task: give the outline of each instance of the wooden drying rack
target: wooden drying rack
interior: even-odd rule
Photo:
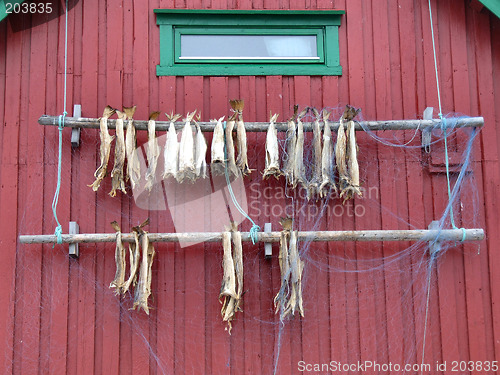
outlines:
[[[471,229],[439,229],[439,222],[433,221],[427,230],[369,230],[347,231],[298,231],[298,240],[305,241],[424,241],[431,243],[431,251],[438,251],[441,241],[479,241],[484,239],[484,230],[479,228]],[[424,120],[416,120],[364,121],[356,124],[355,130],[362,130],[367,129],[372,131],[391,130],[419,130],[423,131],[422,142],[422,147],[428,147],[430,143],[430,134],[431,130],[442,125],[442,121],[438,119],[432,119],[432,108],[428,107],[424,112]],[[116,233],[78,234],[78,225],[74,222],[70,222],[70,234],[62,234],[62,242],[70,244],[70,255],[78,257],[78,243],[100,243],[116,241]],[[154,242],[219,242],[222,238],[222,232],[196,232],[194,233],[149,233],[149,241]],[[65,127],[73,128],[72,145],[79,144],[79,129],[99,129],[99,118],[81,118],[81,106],[75,104],[74,117],[65,117]],[[280,241],[280,232],[272,231],[269,223],[265,223],[265,231],[257,234],[258,241],[265,243],[265,256],[271,256],[271,243]],[[56,243],[56,235],[21,235],[18,240],[22,244],[41,244]],[[454,124],[454,128],[471,127],[483,127],[485,118],[480,117],[460,117]],[[269,122],[245,122],[245,130],[251,132],[266,132],[269,126]],[[43,115],[39,119],[39,125],[59,126],[59,117]],[[215,122],[199,122],[201,130],[205,132],[214,131]],[[156,131],[166,131],[170,125],[170,121],[156,121]],[[148,121],[140,120],[134,120],[134,125],[137,130],[147,130]],[[288,126],[287,122],[279,122],[275,124],[278,131],[286,131]],[[131,242],[135,239],[132,234],[122,233],[123,242]],[[312,122],[304,122],[304,131],[312,131]],[[251,241],[249,232],[242,232],[242,241]],[[114,130],[116,121],[108,118],[108,127]],[[339,122],[331,121],[332,130],[338,130]],[[180,129],[184,126],[184,122],[175,122],[176,129]]]

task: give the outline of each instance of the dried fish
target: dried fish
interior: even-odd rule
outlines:
[[[304,109],[299,115],[297,119],[297,139],[295,151],[294,168],[294,182],[293,187],[295,188],[299,182],[305,190],[306,189],[307,191],[308,185],[303,158],[304,150],[304,133],[302,120],[303,116],[307,113],[307,109]]]
[[[122,294],[125,294],[129,289],[131,285],[136,285],[137,281],[137,272],[139,268],[140,260],[140,244],[139,237],[142,232],[143,227],[149,224],[149,218],[142,223],[138,226],[132,228],[132,233],[134,237],[134,242],[129,244],[130,274],[122,289]]]
[[[109,288],[115,288],[115,294],[117,295],[121,293],[125,285],[125,272],[126,264],[125,253],[125,249],[122,240],[122,234],[121,229],[117,222],[113,221],[110,225],[116,230],[116,244],[115,255],[116,271],[114,279],[110,284]]]
[[[182,116],[179,114],[174,115],[173,113],[170,115],[166,114],[170,122],[166,143],[164,151],[164,161],[165,167],[164,171],[163,178],[164,179],[171,177],[176,178],[178,169],[179,144],[175,127],[175,122]]]
[[[127,127],[125,143],[126,154],[127,160],[127,179],[129,179],[133,190],[139,182],[141,175],[140,167],[140,163],[137,152],[137,147],[136,132],[135,127],[133,123],[133,117],[136,110],[136,106],[131,107],[124,107],[123,110],[128,120]]]
[[[359,165],[357,159],[357,147],[355,135],[355,126],[352,120],[348,124],[347,129],[348,145],[347,150],[348,154],[348,158],[349,186],[341,192],[340,196],[346,195],[344,199],[349,199],[353,198],[355,194],[361,197],[362,193],[360,189],[359,170]]]
[[[339,126],[337,136],[337,141],[335,147],[335,155],[336,165],[339,181],[339,188],[341,192],[346,190],[349,184],[349,178],[347,169],[346,156],[347,152],[346,148],[347,142],[344,127],[344,120],[342,116],[339,122]]]
[[[236,164],[239,169],[244,176],[248,175],[253,171],[248,167],[247,146],[247,142],[246,131],[242,115],[242,112],[244,108],[244,100],[231,100],[230,102],[232,109],[237,112],[238,117],[237,124],[237,143],[238,155],[236,160]]]
[[[149,316],[149,311],[148,300],[151,293],[152,265],[155,254],[155,250],[149,240],[148,233],[141,230],[140,238],[142,250],[142,256],[139,273],[139,277],[135,292],[133,307],[133,309],[138,308],[138,310],[143,309]]]
[[[295,167],[295,158],[297,138],[296,129],[296,124],[295,122],[297,118],[298,105],[294,105],[294,115],[289,119],[287,123],[286,142],[286,155],[283,166],[283,174],[285,175],[287,184],[291,186],[296,186],[296,181],[294,173]]]
[[[348,199],[353,198],[354,194],[361,196],[362,194],[359,185],[359,167],[357,159],[357,148],[355,134],[355,126],[352,120],[358,113],[360,110],[350,106],[346,106],[344,113],[340,120],[339,133],[338,131],[336,150],[335,149],[336,156],[337,168],[339,175],[340,197],[344,197],[344,202]],[[344,134],[344,122],[348,120],[347,134]]]
[[[145,190],[151,191],[156,181],[156,169],[158,160],[160,153],[160,149],[156,135],[156,120],[161,112],[152,112],[149,118],[148,125],[148,145],[146,154],[147,154],[148,167],[145,178],[146,180]]]
[[[103,115],[100,119],[100,164],[96,171],[95,170],[94,177],[97,179],[88,187],[92,187],[93,191],[97,191],[99,188],[102,181],[107,173],[107,167],[110,155],[111,149],[111,144],[115,137],[110,135],[108,129],[107,122],[108,118],[112,116],[115,112],[115,109],[114,109],[108,105],[104,110]]]
[[[205,138],[198,123],[196,123],[196,127],[195,150],[195,172],[196,178],[207,178],[207,166],[206,159],[207,147],[207,143]]]
[[[279,166],[279,154],[277,134],[275,123],[278,117],[278,114],[273,114],[270,119],[270,124],[267,132],[266,143],[266,166],[263,175],[263,179],[273,176],[277,179],[282,175]]]
[[[282,218],[280,222],[283,228],[280,234],[280,241],[279,260],[281,279],[281,287],[274,299],[275,312],[281,311],[280,321],[286,317],[283,314],[286,308],[290,290],[289,284],[290,272],[289,252],[288,245],[290,238],[290,231],[291,231],[293,222],[291,218]]]
[[[330,124],[328,122],[329,112],[323,111],[323,118],[324,126],[323,141],[322,160],[321,164],[322,166],[322,181],[319,187],[318,191],[318,195],[323,198],[327,196],[329,192],[332,188],[336,191],[333,174],[332,155],[332,137]]]
[[[321,134],[321,130],[319,120],[319,115],[318,111],[314,108],[310,108],[315,118],[313,125],[313,157],[314,161],[311,180],[309,181],[307,195],[308,200],[314,197],[319,190],[322,180],[322,153]]]
[[[223,259],[223,278],[219,296],[219,300],[222,304],[221,313],[224,322],[228,322],[229,334],[231,333],[231,320],[233,319],[236,308],[236,303],[238,299],[236,288],[235,266],[232,255],[231,244],[231,232],[226,231],[222,233],[223,252],[224,250]]]
[[[236,114],[230,118],[226,125],[225,134],[225,138],[226,160],[229,177],[236,177],[240,175],[240,171],[236,165],[235,156],[234,142],[233,137],[233,132],[235,124]]]
[[[290,314],[294,315],[296,310],[297,310],[303,318],[304,314],[302,298],[302,285],[301,283],[304,264],[300,257],[298,250],[298,231],[291,231],[289,249],[289,259],[291,272],[291,276],[290,280],[291,284],[291,289],[290,298],[284,313],[284,317]]]
[[[237,225],[234,221],[231,226],[232,236],[232,242],[234,247],[233,251],[234,255],[234,265],[237,281],[237,300],[235,304],[235,311],[241,311],[240,305],[242,300],[243,290],[243,262],[242,243],[241,234],[238,230]]]
[[[177,181],[180,183],[187,179],[192,182],[196,179],[195,170],[195,162],[194,160],[195,156],[193,132],[191,126],[191,122],[194,117],[196,110],[188,114],[184,120],[185,124],[182,131],[181,139],[179,149],[179,167],[177,175]]]
[[[111,173],[112,183],[112,191],[108,194],[112,197],[116,196],[116,191],[121,190],[125,194],[126,194],[124,178],[123,173],[123,169],[125,161],[125,149],[124,126],[124,119],[126,118],[126,114],[120,111],[116,111],[118,118],[116,121],[116,133],[115,156],[114,166]]]
[[[216,120],[211,120],[217,123],[214,129],[213,137],[211,147],[211,167],[212,175],[223,175],[225,172],[225,152],[224,131],[222,121],[224,120],[224,116]]]
[[[139,266],[140,258],[140,252],[139,235],[137,231],[133,230],[132,233],[134,237],[134,242],[129,244],[129,252],[130,272],[129,276],[122,289],[121,293],[124,294],[129,290],[131,285],[136,285],[137,279],[137,271]]]

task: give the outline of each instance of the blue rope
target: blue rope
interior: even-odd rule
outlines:
[[[242,215],[246,217],[252,224],[252,228],[250,230],[250,237],[254,246],[258,241],[258,233],[261,229],[248,215],[243,209],[238,202],[233,192],[229,176],[228,169],[227,149],[226,146],[226,131],[225,133],[226,125],[226,121],[224,121],[224,138],[225,142],[224,143],[225,165],[225,175],[228,188],[230,195],[234,205]]]
[[[58,155],[58,162],[57,185],[52,204],[52,209],[54,218],[57,224],[54,234],[55,234],[57,244],[62,244],[62,227],[58,219],[57,214],[57,208],[59,197],[61,182],[61,175],[62,153],[62,133],[64,126],[65,118],[67,114],[66,110],[67,90],[67,60],[68,52],[67,45],[68,23],[68,0],[66,0],[65,7],[65,48],[64,57],[65,61],[64,70],[64,95],[63,114],[59,116],[58,123],[59,138]]]

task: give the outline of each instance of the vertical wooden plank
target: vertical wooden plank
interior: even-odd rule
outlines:
[[[498,194],[495,193],[500,185],[500,181],[498,157],[498,134],[499,120],[497,108],[500,101],[500,86],[498,77],[493,74],[498,74],[500,63],[500,54],[498,50],[498,40],[494,37],[500,28],[499,21],[491,17],[492,27],[487,27],[490,20],[487,15],[474,13],[473,17],[474,21],[473,42],[476,49],[475,59],[478,66],[477,71],[478,88],[477,95],[480,113],[485,119],[485,127],[481,131],[483,183],[484,189],[486,230],[489,234],[486,239],[487,250],[481,249],[481,253],[488,251],[489,278],[491,289],[491,305],[493,321],[493,330],[495,358],[500,358],[500,343],[498,339],[500,335],[500,310],[499,305],[500,291],[498,274],[494,271],[500,263],[500,258],[493,249],[500,239],[500,223],[495,219],[498,205]],[[494,47],[490,49],[492,42]],[[494,77],[493,83],[490,77]],[[490,94],[494,92],[494,97]]]

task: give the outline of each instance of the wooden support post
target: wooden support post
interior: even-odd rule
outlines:
[[[355,130],[360,131],[366,129],[371,131],[386,130],[399,130],[432,129],[441,124],[441,119],[431,119],[420,120],[417,119],[407,120],[367,121],[355,122]],[[69,117],[64,120],[67,127],[82,128],[99,129],[99,118],[73,118]],[[457,119],[455,127],[482,127],[484,124],[484,118],[480,117],[462,117]],[[245,128],[247,132],[266,132],[269,126],[269,122],[245,122]],[[38,121],[41,125],[58,126],[58,117],[45,115],[40,117]],[[203,132],[213,132],[216,123],[212,122],[199,122],[200,128]],[[144,120],[134,120],[134,125],[137,130],[147,130],[148,121]],[[169,126],[170,122],[166,121],[156,121],[156,131],[167,131]],[[278,122],[275,124],[277,131],[286,132],[288,128],[287,122]],[[313,130],[313,123],[309,122],[304,122],[304,131],[308,132]],[[116,129],[116,119],[109,119],[107,123],[109,129]],[[331,126],[333,131],[337,131],[340,122],[331,121]],[[185,124],[181,122],[175,122],[175,128],[180,131]],[[193,124],[193,130],[195,129]]]
[[[432,138],[432,129],[428,128],[424,128],[426,129],[422,129],[422,149],[423,147],[426,153],[430,153],[431,142]],[[433,114],[433,107],[427,107],[424,111],[423,115],[423,119],[426,120],[432,120]]]
[[[79,147],[80,143],[80,138],[81,128],[77,127],[73,127],[72,129],[71,138],[71,143],[73,148]],[[80,104],[76,104],[74,105],[73,114],[73,118],[81,118],[81,106]]]
[[[266,259],[270,259],[272,256],[272,243],[268,242],[267,241],[264,245],[265,253],[265,257]],[[264,228],[264,232],[267,233],[271,233],[272,229],[272,224],[270,223],[265,223]]]
[[[79,256],[79,243],[75,242],[69,244],[69,256],[73,257],[74,258],[78,258]],[[70,221],[69,224],[69,234],[79,234],[79,226],[76,222]]]
[[[463,237],[463,231],[459,229],[425,230],[418,229],[414,230],[371,230],[349,231],[298,231],[298,241],[311,241],[315,242],[328,241],[422,241],[428,242],[434,240],[439,236],[440,241],[461,241]],[[150,242],[220,242],[222,238],[222,232],[197,232],[193,233],[148,233]],[[116,242],[116,233],[98,233],[94,234],[62,234],[62,243],[87,243]],[[27,244],[40,243],[56,243],[56,235],[19,235],[19,242]],[[475,229],[465,229],[465,241],[479,241],[484,239],[484,229],[473,228]],[[257,234],[259,242],[279,242],[281,231],[261,232]],[[123,233],[122,242],[134,242],[134,236],[129,233]],[[242,241],[251,241],[250,232],[241,232]]]

